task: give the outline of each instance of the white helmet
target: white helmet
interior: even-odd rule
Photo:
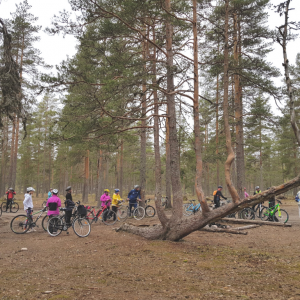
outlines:
[[[28,192],[34,191],[33,192],[36,190],[32,187],[28,187],[27,189],[27,193]]]
[[[140,188],[140,186],[139,185],[135,185],[134,188],[135,189]]]
[[[58,194],[58,190],[56,189],[54,189],[52,190],[53,194]]]
[[[261,187],[257,186],[256,185],[255,189],[259,189]]]

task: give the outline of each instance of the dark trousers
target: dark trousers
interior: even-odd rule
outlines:
[[[273,208],[275,205],[275,201],[270,201],[269,204],[269,208]]]
[[[70,224],[71,222],[72,211],[65,211],[65,218],[66,224]]]
[[[118,207],[117,206],[113,206],[111,207],[112,211],[113,211],[117,214]]]
[[[133,210],[137,207],[137,203],[129,203],[129,211],[131,216],[132,212],[132,207],[133,209]]]
[[[7,212],[8,208],[8,206],[9,208],[12,201],[12,199],[7,199],[6,210]]]
[[[215,209],[216,208],[220,207],[220,200],[216,200],[217,201],[214,201],[215,205]]]

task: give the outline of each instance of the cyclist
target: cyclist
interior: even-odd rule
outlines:
[[[246,199],[247,197],[248,199],[249,195],[246,190],[246,187],[244,187],[244,195]]]
[[[104,189],[104,193],[100,198],[101,203],[101,207],[104,207],[106,204],[108,208],[110,207],[111,199],[110,195],[109,194],[110,191],[108,189]]]
[[[269,200],[269,208],[271,208],[275,207],[275,196],[272,196]],[[268,191],[270,188],[269,186]]]
[[[53,190],[54,189],[50,188],[48,193],[48,197],[47,200],[52,196],[52,192]]]
[[[140,186],[135,184],[134,189],[132,189],[129,193],[127,199],[129,202],[129,208],[130,215],[131,217],[131,213],[133,207],[135,209],[137,206],[137,201],[141,201]]]
[[[6,191],[7,198],[6,211],[7,213],[7,210],[10,205],[11,204],[14,197],[15,194],[16,196],[16,192],[12,189],[14,188],[9,188],[7,192]]]
[[[222,186],[218,186],[217,192],[216,190],[214,193],[214,200],[215,208],[221,207],[220,206],[220,199],[221,197],[226,200],[228,199],[222,195],[222,188],[223,188]]]
[[[66,195],[65,205],[66,209],[65,214],[65,219],[67,226],[70,226],[71,224],[71,220],[72,212],[75,206],[75,204],[72,199],[72,194],[71,186],[68,186],[66,189],[67,194]]]
[[[26,210],[27,216],[27,217],[31,219],[32,221],[33,204],[32,195],[35,190],[34,188],[28,186],[27,191],[24,196],[24,202],[23,200],[24,208],[25,212]],[[27,232],[31,232],[36,230],[34,228],[30,228]]]
[[[117,215],[117,210],[119,206],[119,202],[122,201],[122,200],[119,193],[120,191],[119,189],[115,189],[115,193],[113,194],[112,205],[112,209]]]
[[[258,186],[256,186],[253,195],[257,195],[257,194],[261,193],[260,187]],[[261,212],[262,208],[262,203],[257,204],[258,206],[259,212]],[[253,205],[252,208],[255,212],[256,210],[256,205]]]
[[[51,189],[53,194],[49,199],[48,197],[47,203],[46,205],[49,209],[47,213],[48,216],[57,215],[59,215],[59,207],[61,207],[61,201],[59,197],[57,196],[58,194],[58,190],[56,189]]]

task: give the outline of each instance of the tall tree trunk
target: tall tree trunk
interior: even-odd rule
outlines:
[[[171,185],[171,179],[170,160],[170,153],[169,134],[169,120],[167,116],[166,120],[166,170],[165,174],[166,192],[166,196],[168,199],[167,204],[167,208],[172,208],[172,204]],[[168,116],[168,108],[167,110],[167,114]]]
[[[229,0],[225,0],[225,13],[224,48],[224,93],[223,108],[224,128],[226,140],[226,144],[227,154],[228,154],[227,159],[225,163],[225,179],[227,187],[232,197],[234,203],[238,203],[240,199],[238,194],[232,183],[231,179],[231,175],[230,171],[232,163],[235,159],[235,155],[232,146],[231,135],[229,121],[229,100],[228,102],[229,94]]]
[[[37,174],[36,191],[36,197],[39,197],[40,189],[40,180],[39,182],[40,178],[40,139],[38,139],[38,144],[37,161]],[[38,136],[40,136],[40,127],[39,125],[38,132]]]
[[[89,150],[86,151],[86,156],[84,162],[85,160],[84,167],[84,175],[85,173],[84,179],[84,183],[82,197],[82,202],[84,203],[88,203],[89,184]]]
[[[243,194],[243,190],[245,175],[244,150],[243,135],[243,109],[241,96],[240,83],[240,79],[238,74],[238,71],[240,56],[239,46],[241,42],[238,38],[239,37],[238,32],[239,27],[238,24],[239,23],[237,13],[234,13],[234,64],[235,68],[234,81],[234,93],[235,111],[236,133],[236,166],[237,182],[237,186],[236,184],[238,194],[241,199],[245,196]]]
[[[124,142],[122,138],[121,142],[120,155],[120,170],[119,179],[120,185],[119,183],[120,195],[122,199],[123,191],[123,158],[124,152],[123,154],[124,150]]]
[[[15,146],[14,148],[15,139],[15,135],[16,123],[15,118],[14,116],[12,127],[11,142],[10,159],[9,177],[8,180],[9,187],[10,187],[14,188],[13,183],[13,176],[14,154]]]
[[[202,178],[203,166],[201,148],[200,132],[199,113],[199,84],[198,53],[198,44],[197,21],[197,0],[193,0],[193,34],[194,40],[193,44],[194,52],[194,107],[193,111],[194,113],[194,129],[195,143],[194,143],[196,159],[196,169],[195,184],[195,188],[198,200],[201,204],[202,209],[203,213],[209,212],[210,211],[206,201],[202,187]]]
[[[0,194],[1,196],[5,194],[6,188],[5,190],[6,176],[7,159],[6,161],[7,155],[8,137],[8,123],[7,118],[5,118],[3,124],[4,125],[2,129],[2,143],[1,162],[1,183],[0,187],[1,189]]]

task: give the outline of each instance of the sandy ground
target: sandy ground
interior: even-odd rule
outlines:
[[[50,237],[40,226],[36,232],[20,235],[15,234],[10,230],[9,223],[16,214],[3,213],[0,219],[0,299],[148,299],[283,299],[300,299],[300,237],[299,233],[300,223],[297,205],[290,200],[282,205],[290,215],[291,228],[264,226],[248,230],[248,235],[236,235],[225,233],[194,232],[179,242],[157,241],[149,241],[135,235],[113,231],[116,226],[106,226],[102,223],[94,224],[90,235],[86,238],[78,238],[71,228],[69,236],[65,231],[59,237]],[[155,223],[157,219],[144,219],[144,223]],[[24,213],[21,209],[17,214]],[[27,247],[27,251],[20,250]],[[137,222],[130,219],[131,223]]]

